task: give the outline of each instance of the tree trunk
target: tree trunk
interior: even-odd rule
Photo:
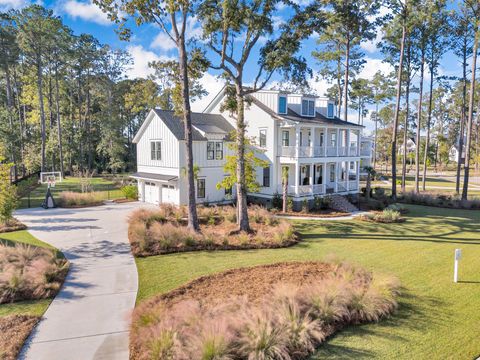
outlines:
[[[239,230],[249,232],[250,230],[248,215],[247,198],[247,192],[245,176],[245,134],[246,126],[244,118],[244,108],[243,87],[241,83],[242,74],[240,72],[237,77],[237,81],[235,85],[236,89],[237,113],[237,134],[236,143],[238,160],[237,165],[237,197],[238,219]]]
[[[403,66],[404,56],[404,50],[406,35],[406,25],[404,22],[402,29],[402,36],[401,43],[399,64],[397,81],[397,85],[396,104],[394,122],[393,127],[391,160],[392,164],[392,199],[395,201],[397,197],[396,178],[396,166],[397,138],[399,117],[401,96]],[[406,22],[406,20],[403,21]]]
[[[188,227],[192,230],[196,232],[200,230],[199,226],[196,206],[195,193],[194,173],[193,154],[193,145],[191,115],[190,100],[188,76],[187,59],[184,36],[179,39],[179,44],[178,48],[179,52],[179,60],[181,79],[181,86],[183,106],[183,116],[185,137],[186,149],[186,164],[188,195]]]
[[[63,156],[62,137],[62,133],[61,120],[59,100],[59,91],[58,70],[56,66],[55,71],[55,94],[56,116],[57,126],[58,146],[59,152],[60,170],[62,178],[64,177],[64,160]]]
[[[284,173],[284,169],[282,167],[282,175],[283,195],[283,200],[282,209],[285,214],[287,212],[288,196],[288,170],[285,175]]]
[[[344,78],[345,76],[343,101],[344,121],[348,121],[348,96],[349,74],[349,68],[350,46],[350,38],[349,34],[347,34],[347,38],[345,56],[345,73]]]
[[[467,56],[468,46],[467,39],[465,36],[463,46],[463,59],[462,63],[463,75],[462,103],[460,125],[460,129],[459,133],[458,146],[460,154],[457,160],[456,179],[456,193],[460,194],[461,168],[463,160],[464,134],[465,129],[466,109],[467,85],[467,74],[466,76],[467,68]]]
[[[38,57],[36,66],[37,68],[37,84],[39,100],[39,105],[41,125],[41,171],[44,172],[46,163],[46,127],[45,116],[43,96],[43,89],[42,91],[43,83],[42,66],[41,61]]]
[[[468,196],[469,174],[470,167],[471,149],[472,132],[473,122],[474,103],[475,93],[476,69],[478,46],[479,38],[478,19],[475,29],[475,37],[473,47],[472,70],[472,74],[470,86],[469,103],[467,130],[466,149],[464,171],[464,179],[462,195],[462,200],[467,200]]]
[[[421,62],[420,73],[420,85],[419,98],[417,120],[416,146],[415,159],[415,190],[414,188],[415,193],[419,193],[419,186],[420,164],[420,141],[421,123],[423,100],[423,92],[424,74],[425,52],[422,48]]]
[[[430,85],[429,104],[427,120],[426,129],[427,129],[425,143],[424,160],[423,165],[422,186],[422,190],[425,191],[426,189],[426,181],[428,156],[430,143],[430,132],[432,112],[433,94],[434,69],[433,62],[433,56],[432,56],[430,68]]]
[[[402,192],[406,192],[406,175],[407,161],[408,151],[407,147],[408,139],[408,124],[410,105],[409,107],[410,85],[410,65],[408,65],[407,72],[408,78],[406,86],[406,112],[404,122],[403,150],[402,169],[402,179],[401,186]],[[409,48],[406,52],[409,53]]]
[[[376,169],[377,150],[377,146],[378,130],[378,111],[379,105],[377,100],[376,103],[376,114],[375,118],[374,139],[373,160],[373,168]]]

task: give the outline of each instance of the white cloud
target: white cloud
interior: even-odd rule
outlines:
[[[26,6],[30,4],[30,1],[26,0],[0,0],[0,10],[3,11],[7,11],[13,9],[19,9]]]
[[[378,29],[375,39],[374,39],[370,41],[366,41],[361,43],[360,46],[362,49],[369,53],[374,53],[378,51],[378,47],[377,44],[383,40],[384,35],[382,31]]]
[[[90,21],[102,25],[108,25],[112,23],[108,18],[106,14],[96,5],[89,1],[85,1],[69,0],[62,4],[62,9],[69,15],[75,19],[79,18],[86,21]]]
[[[146,50],[140,45],[130,45],[125,49],[129,52],[133,59],[133,66],[129,69],[126,72],[127,77],[131,79],[140,77],[145,78],[154,72],[148,66],[149,62],[162,60],[164,61],[172,59],[165,56],[161,56],[151,51]]]
[[[202,98],[197,100],[191,104],[192,111],[198,112],[202,112],[205,108],[224,86],[224,82],[217,77],[209,73],[205,73],[203,77],[200,80],[200,82],[204,88],[208,93],[208,95]]]
[[[175,49],[176,46],[172,39],[164,32],[162,31],[155,37],[150,46],[151,48],[155,49],[159,49],[165,51],[169,51]]]
[[[395,69],[389,64],[384,62],[380,59],[365,57],[366,62],[362,70],[360,72],[358,77],[368,79],[372,79],[377,71],[381,71],[385,75],[390,74]]]

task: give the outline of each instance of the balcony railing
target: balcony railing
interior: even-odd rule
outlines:
[[[371,154],[371,150],[369,149],[361,148],[360,151],[360,156],[370,156]]]
[[[335,146],[328,146],[327,149],[327,156],[336,156],[337,154],[337,147]]]
[[[354,145],[350,146],[350,148],[349,155],[352,156],[357,156],[358,152],[358,150],[357,145]]]
[[[343,146],[339,146],[338,151],[338,156],[346,156],[347,154],[347,147]]]
[[[298,149],[298,158],[320,157],[351,156],[357,156],[359,150],[355,147],[351,147],[349,150],[346,146],[341,146],[337,148],[336,146],[299,146]],[[297,148],[294,146],[279,146],[279,152],[280,156],[293,158],[297,157]],[[368,149],[366,153],[362,156],[368,156],[369,154]]]
[[[288,194],[294,196],[305,196],[320,195],[325,193],[325,185],[323,184],[318,184],[314,185],[298,185],[300,186],[290,185],[288,187]],[[283,187],[281,184],[278,188],[278,193],[281,194],[283,193]]]

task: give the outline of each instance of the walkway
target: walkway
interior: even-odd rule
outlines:
[[[70,270],[62,289],[45,313],[43,318],[28,340],[20,357],[21,359],[50,360],[129,359],[128,344],[129,316],[134,307],[138,285],[136,267],[127,238],[127,216],[134,208],[139,207],[141,203],[125,203],[78,209],[55,209],[45,210],[40,208],[19,210],[15,216],[28,226],[28,231],[35,237],[60,249],[70,261]]]

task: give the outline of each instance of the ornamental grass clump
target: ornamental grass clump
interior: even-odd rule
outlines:
[[[285,220],[280,220],[267,210],[259,206],[253,206],[249,208],[252,232],[238,232],[238,226],[236,222],[236,209],[231,206],[198,206],[198,212],[200,227],[200,232],[192,232],[187,226],[187,212],[185,207],[178,207],[168,204],[162,204],[158,209],[138,209],[131,213],[128,220],[129,224],[128,234],[134,256],[148,256],[182,251],[205,250],[219,250],[284,247],[297,243],[297,237],[293,225]]]
[[[328,337],[349,324],[358,324],[377,321],[392,314],[397,307],[400,284],[395,277],[377,276],[363,269],[344,263],[334,264],[322,264],[330,271],[320,278],[316,276],[301,285],[286,282],[276,283],[264,289],[264,294],[257,298],[258,292],[248,295],[205,294],[206,287],[195,290],[195,282],[164,295],[159,300],[153,299],[137,307],[133,316],[131,335],[131,359],[150,359],[154,358],[178,360],[229,359],[253,359],[292,360],[307,359]],[[223,285],[221,276],[213,275],[202,280],[209,288],[216,287],[209,278],[216,279]],[[187,296],[189,291],[199,294],[197,298]]]
[[[0,244],[0,303],[4,303],[25,300],[42,299],[51,297],[57,293],[65,277],[68,270],[68,263],[65,259],[57,257],[57,252],[28,245],[18,244],[11,246]]]
[[[65,208],[72,207],[93,206],[102,204],[104,199],[103,200],[102,194],[91,192],[80,193],[76,192],[61,192],[58,201],[58,205]]]
[[[406,221],[404,220],[406,219],[401,216],[401,212],[396,210],[390,209],[386,209],[381,212],[375,212],[366,214],[361,216],[360,219],[367,221],[382,223],[398,223]]]

